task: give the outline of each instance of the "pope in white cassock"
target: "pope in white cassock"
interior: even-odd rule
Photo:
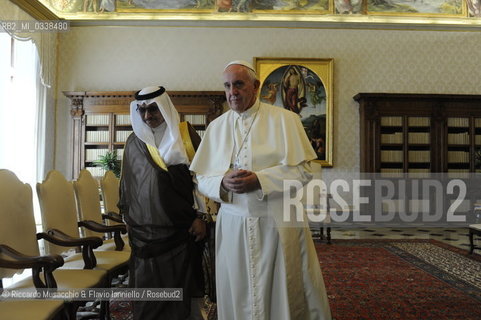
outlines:
[[[316,320],[331,319],[330,309],[321,272],[314,245],[306,222],[300,227],[287,227],[282,222],[283,181],[287,179],[297,180],[305,184],[312,178],[311,160],[315,159],[316,155],[309,142],[298,115],[287,110],[260,102],[257,98],[260,83],[251,65],[243,61],[233,61],[226,66],[223,74],[226,97],[231,109],[210,123],[190,168],[196,174],[200,192],[221,204],[216,226],[216,271],[218,316],[219,320],[300,320],[309,319]]]

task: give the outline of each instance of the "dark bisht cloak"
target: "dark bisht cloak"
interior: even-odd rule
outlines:
[[[134,315],[136,319],[185,319],[190,313],[190,297],[203,297],[203,283],[201,260],[201,244],[194,242],[188,230],[196,216],[193,207],[193,184],[191,175],[188,168],[185,164],[170,165],[167,170],[160,168],[153,159],[145,143],[132,134],[128,139],[125,146],[122,171],[120,207],[128,227],[132,253],[130,273],[131,286],[139,288],[183,288],[183,301],[175,302],[155,301],[149,302],[143,301],[134,303]]]

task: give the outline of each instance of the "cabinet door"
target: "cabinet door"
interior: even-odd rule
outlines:
[[[379,133],[380,137],[379,150],[379,172],[389,174],[395,174],[404,172],[405,168],[405,130],[404,117],[400,116],[381,116],[380,119]]]
[[[432,169],[432,148],[433,144],[431,138],[432,133],[431,118],[425,116],[421,117],[415,116],[380,116],[380,142],[379,146],[380,154],[380,165],[379,172],[388,174],[399,174],[407,172],[419,176],[427,175]]]
[[[470,163],[471,141],[470,117],[448,117],[446,120],[446,142],[447,140],[446,149],[446,162],[447,164],[446,171],[454,176],[458,176],[469,173],[471,169]]]
[[[433,143],[431,138],[432,132],[431,121],[431,117],[426,117],[408,116],[407,119],[407,156],[408,162],[406,167],[408,173],[418,176],[427,176],[432,170],[432,165],[433,161],[432,150]]]

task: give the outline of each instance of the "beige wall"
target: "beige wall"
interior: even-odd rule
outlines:
[[[78,27],[60,36],[57,125],[56,168],[67,174],[70,127],[70,117],[66,100],[61,92],[65,90],[133,90],[153,84],[163,85],[169,90],[222,90],[220,78],[223,66],[230,60],[241,59],[252,61],[252,57],[289,57],[334,58],[334,168],[323,172],[328,175],[359,170],[359,125],[358,108],[352,97],[359,92],[448,93],[481,94],[481,32],[402,31],[289,29],[275,28],[217,28],[121,27]]]

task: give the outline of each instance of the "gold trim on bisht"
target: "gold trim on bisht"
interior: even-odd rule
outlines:
[[[167,165],[165,163],[160,155],[159,150],[155,147],[148,144],[146,144],[148,150],[151,156],[154,161],[158,166],[166,171],[168,171]]]
[[[194,158],[195,154],[197,148],[200,143],[201,138],[200,137],[195,130],[190,124],[189,122],[185,121],[179,123],[179,128],[182,140],[189,160],[190,162]]]

